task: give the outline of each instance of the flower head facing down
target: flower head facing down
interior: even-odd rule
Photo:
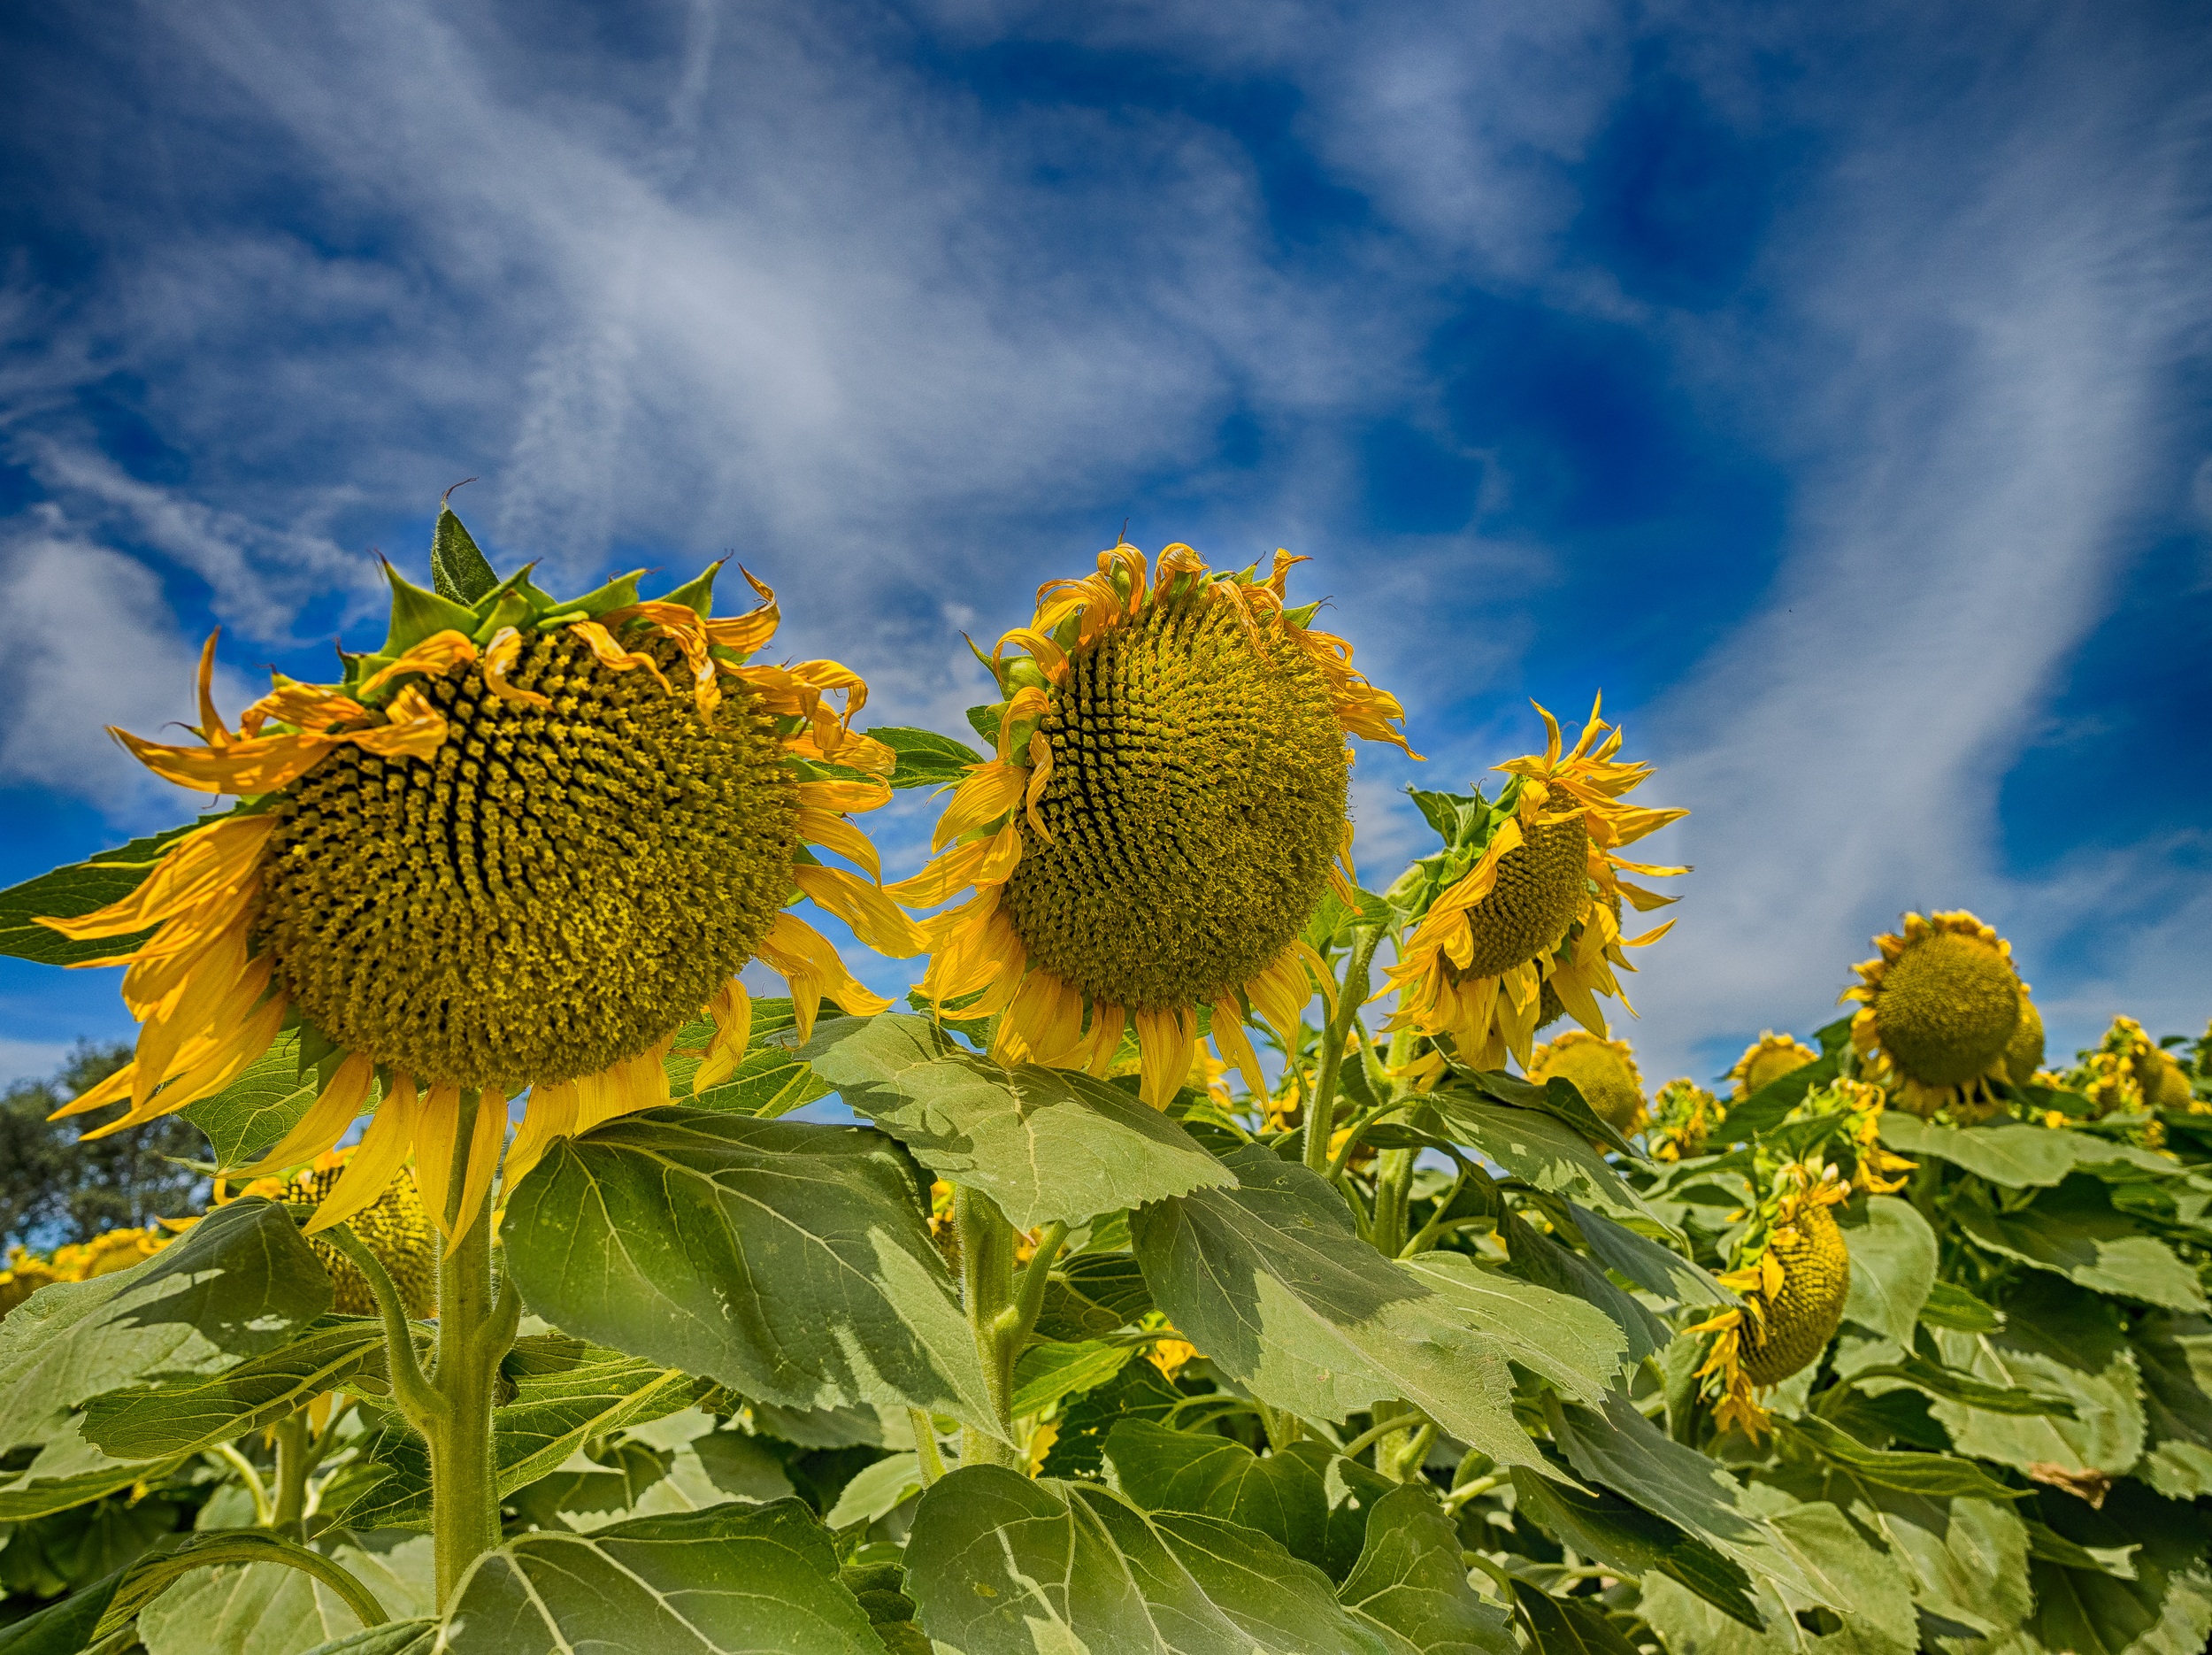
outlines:
[[[1242,1024],[1256,1016],[1287,1040],[1313,990],[1297,933],[1326,890],[1349,895],[1347,734],[1404,746],[1398,704],[1350,668],[1351,648],[1284,605],[1291,557],[1279,553],[1271,577],[1214,572],[1187,546],[1169,546],[1154,566],[1124,543],[1100,554],[1095,574],[1043,587],[1032,626],[1007,634],[988,662],[1001,688],[996,760],[973,766],[941,817],[933,845],[945,853],[893,892],[918,910],[972,892],[965,904],[928,922],[932,957],[922,995],[972,1018],[999,1015],[995,1050],[1003,1059],[1107,1071],[1127,1032],[1135,1035],[1143,1097],[1164,1105],[1190,1072],[1202,1009],[1225,1058],[1265,1091]]]
[[[214,638],[203,654],[199,742],[167,746],[115,733],[157,775],[243,803],[174,841],[134,891],[96,912],[45,922],[73,939],[119,938],[117,953],[88,964],[126,964],[125,1000],[142,1025],[134,1061],[62,1112],[129,1104],[102,1134],[184,1107],[225,1086],[291,1028],[319,1101],[257,1168],[273,1174],[314,1160],[380,1095],[369,1132],[310,1227],[319,1228],[369,1206],[412,1154],[431,1216],[447,1230],[475,1212],[497,1159],[509,1096],[535,1089],[508,1175],[516,1179],[550,1138],[667,1098],[662,1058],[678,1027],[710,1010],[719,1030],[695,1084],[718,1084],[742,1056],[750,1012],[735,972],[755,958],[787,977],[803,1028],[826,989],[854,1011],[883,1008],[786,904],[810,897],[887,952],[918,952],[921,935],[879,889],[874,850],[845,814],[887,803],[890,751],[847,727],[866,686],[835,662],[748,666],[780,622],[772,591],[748,575],[760,604],[741,617],[712,616],[713,568],[663,600],[640,600],[634,573],[572,601],[545,595],[522,573],[463,600],[411,586],[387,566],[395,597],[388,640],[329,687],[280,680],[230,729],[209,696]],[[472,1116],[474,1140],[450,1189],[457,1133]],[[867,877],[822,864],[810,842],[860,864]],[[440,514],[440,543],[466,535],[449,510]]]
[[[1622,904],[1646,912],[1677,900],[1624,880],[1622,872],[1667,877],[1690,870],[1628,861],[1620,849],[1687,814],[1686,811],[1646,809],[1623,801],[1653,774],[1649,766],[1618,761],[1622,733],[1600,719],[1596,703],[1576,744],[1567,751],[1556,720],[1540,705],[1548,736],[1547,751],[1495,766],[1511,777],[1495,804],[1482,797],[1418,794],[1416,798],[1447,842],[1443,851],[1417,862],[1388,893],[1394,907],[1417,920],[1387,977],[1400,999],[1388,1027],[1450,1039],[1461,1061],[1476,1068],[1499,1068],[1509,1053],[1527,1066],[1536,1028],[1563,1010],[1601,1041],[1609,1034],[1599,997],[1624,999],[1614,971],[1630,968],[1624,949],[1654,943],[1672,922],[1632,938],[1621,934]]]

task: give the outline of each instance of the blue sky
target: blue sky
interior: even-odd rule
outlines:
[[[1578,715],[1598,689],[1658,773],[1643,797],[1696,812],[1651,850],[1699,867],[1632,989],[1647,1075],[1714,1072],[1765,1026],[1809,1032],[1901,909],[1971,906],[2008,934],[2062,1051],[2088,1042],[2116,1011],[2193,1033],[2212,1009],[2205,732],[2212,708],[2212,34],[2190,5],[1208,5],[354,4],[17,9],[0,26],[5,261],[0,264],[0,879],[17,880],[189,811],[100,734],[187,717],[196,642],[221,622],[224,704],[234,712],[267,666],[326,678],[330,640],[380,637],[373,546],[421,569],[431,513],[445,487],[499,562],[537,557],[574,582],[645,564],[669,584],[728,549],[780,589],[786,648],[862,670],[884,720],[957,731],[981,684],[960,637],[1018,625],[1040,580],[1079,570],[1118,530],[1238,565],[1286,545],[1376,679],[1406,700],[1422,766],[1370,750],[1355,772],[1362,863],[1371,884],[1426,845],[1402,786],[1455,787],[1541,739],[1528,697]],[[0,962],[0,1071],[42,1074],[76,1035],[126,1033],[111,977]],[[917,865],[926,814],[914,798],[874,820],[896,869]]]

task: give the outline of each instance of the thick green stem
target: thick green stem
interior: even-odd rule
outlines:
[[[1387,1258],[1399,1257],[1406,1244],[1411,1185],[1417,1151],[1411,1149],[1385,1150],[1378,1158],[1372,1240],[1375,1247]]]
[[[487,1195],[465,1228],[453,1235],[440,1258],[438,1286],[438,1343],[430,1387],[442,1404],[426,1428],[432,1478],[434,1551],[439,1605],[449,1608],[461,1578],[479,1556],[500,1543],[500,1510],[493,1450],[493,1415],[497,1366],[511,1340],[519,1305],[509,1294],[494,1295],[490,1199]],[[449,1187],[448,1226],[457,1218],[481,1095],[463,1093]]]
[[[278,1527],[300,1523],[305,1514],[311,1445],[309,1423],[304,1411],[296,1411],[276,1425],[276,1485],[271,1520]]]
[[[996,1436],[969,1427],[963,1430],[962,1464],[1017,1465],[1018,1456],[1006,1437],[1010,1437],[1011,1358],[1002,1356],[1007,1320],[1019,1318],[1012,1287],[1016,1232],[993,1201],[980,1190],[960,1185],[955,1190],[955,1215],[960,1238],[964,1307],[985,1377],[989,1402],[1001,1432]]]
[[[1320,1064],[1306,1110],[1303,1162],[1314,1173],[1325,1174],[1329,1166],[1329,1148],[1339,1078],[1350,1029],[1370,991],[1370,966],[1384,932],[1379,928],[1356,932],[1343,980],[1338,990],[1335,1012],[1325,1028]]]

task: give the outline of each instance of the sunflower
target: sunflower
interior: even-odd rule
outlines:
[[[378,1198],[349,1220],[351,1231],[388,1271],[409,1314],[421,1320],[436,1315],[437,1234],[413,1180],[395,1178]],[[359,1148],[355,1146],[323,1153],[295,1175],[254,1180],[240,1194],[313,1205],[331,1196]],[[334,1313],[370,1317],[380,1313],[372,1289],[361,1271],[330,1242],[311,1235],[307,1243],[331,1278]],[[225,1187],[217,1185],[217,1204],[226,1200]]]
[[[2171,1055],[2152,1040],[2135,1019],[2117,1016],[2095,1050],[2082,1054],[2083,1061],[2073,1075],[2075,1089],[2089,1098],[2098,1116],[2116,1112],[2170,1110],[2188,1111],[2198,1109],[2188,1074]]]
[[[2006,1058],[2018,1026],[2026,992],[2011,961],[2008,943],[1970,912],[1905,914],[1901,934],[1877,936],[1879,957],[1854,967],[1863,981],[1839,997],[1863,1003],[1850,1025],[1853,1043],[1864,1055],[1879,1051],[1894,1065],[1905,1106],[1925,1118],[1939,1106],[1983,1105],[1993,1099],[1986,1082],[2007,1080]]]
[[[113,1228],[82,1243],[63,1244],[48,1258],[40,1258],[19,1245],[10,1254],[7,1269],[0,1272],[0,1314],[12,1310],[42,1288],[58,1282],[82,1282],[130,1269],[157,1253],[174,1237],[158,1227]]]
[[[212,635],[201,657],[199,743],[169,746],[113,732],[157,775],[242,804],[176,839],[131,895],[94,913],[44,922],[71,939],[119,939],[114,953],[84,964],[128,966],[122,993],[142,1026],[134,1062],[58,1112],[129,1105],[94,1137],[182,1108],[222,1089],[289,1029],[318,1101],[258,1166],[271,1174],[315,1160],[381,1095],[367,1134],[309,1227],[319,1231],[374,1204],[411,1152],[427,1210],[449,1236],[468,1226],[489,1186],[514,1094],[533,1089],[507,1176],[517,1181],[552,1139],[669,1098],[663,1058],[678,1028],[706,1009],[718,1030],[695,1084],[708,1088],[732,1073],[746,1045],[750,1005],[734,974],[755,958],[787,977],[804,1030],[826,991],[852,1011],[887,1006],[852,980],[829,942],[784,908],[808,897],[889,953],[918,952],[920,933],[882,892],[874,849],[845,814],[886,804],[892,753],[848,727],[866,686],[835,662],[746,666],[780,624],[772,591],[747,574],[760,605],[741,617],[712,617],[713,568],[662,600],[641,600],[634,573],[572,601],[548,597],[521,571],[466,603],[413,586],[386,564],[393,596],[389,635],[375,654],[346,657],[343,682],[322,687],[282,678],[229,729],[211,702]],[[450,1188],[465,1091],[481,1095],[459,1189]],[[809,842],[858,863],[868,879],[819,862]],[[442,511],[439,543],[466,532]]]
[[[1726,1107],[1716,1096],[1685,1076],[1664,1083],[1655,1095],[1649,1112],[1648,1152],[1655,1160],[1677,1161],[1702,1155],[1709,1140],[1726,1117]]]
[[[2041,1071],[2046,1051],[2046,1032],[2041,1016],[2024,988],[2020,999],[2020,1019],[2003,1057],[2007,1077],[2016,1088],[2038,1083],[2037,1077]]]
[[[1765,1030],[1758,1041],[1747,1048],[1725,1077],[1733,1082],[1732,1101],[1741,1101],[1770,1082],[1819,1059],[1820,1053],[1797,1041],[1793,1035]]]
[[[1582,1029],[1573,1029],[1536,1051],[1528,1069],[1529,1079],[1539,1082],[1555,1077],[1570,1081],[1595,1113],[1624,1135],[1634,1130],[1647,1117],[1640,1075],[1627,1042],[1602,1039]]]
[[[1451,1038],[1460,1060],[1479,1068],[1500,1068],[1509,1051],[1526,1066],[1549,989],[1561,1007],[1601,1040],[1609,1032],[1598,996],[1624,1000],[1613,968],[1632,969],[1622,950],[1654,943],[1672,924],[1624,939],[1618,920],[1622,899],[1642,912],[1676,901],[1623,880],[1620,870],[1671,877],[1690,869],[1630,863],[1617,853],[1623,847],[1688,814],[1682,809],[1640,809],[1620,801],[1653,774],[1649,766],[1617,761],[1623,734],[1600,719],[1601,703],[1595,703],[1575,748],[1564,753],[1558,722],[1539,705],[1548,735],[1547,751],[1495,766],[1512,776],[1494,806],[1477,796],[1460,808],[1455,836],[1443,855],[1425,860],[1391,892],[1422,914],[1386,978],[1400,997],[1388,1028]]]
[[[1163,1107],[1191,1073],[1202,1021],[1257,1096],[1267,1091],[1243,1023],[1256,1017],[1292,1045],[1301,1010],[1329,974],[1297,934],[1328,889],[1351,902],[1346,735],[1405,746],[1400,704],[1351,668],[1351,646],[1310,626],[1314,607],[1287,609],[1284,584],[1297,558],[1279,551],[1271,574],[1214,573],[1188,545],[1169,545],[1148,574],[1144,554],[1125,543],[1099,554],[1095,574],[1041,588],[1032,626],[1007,633],[987,660],[1000,689],[995,759],[971,766],[936,825],[932,864],[890,891],[907,906],[925,911],[971,891],[965,903],[926,922],[931,958],[920,992],[936,1008],[956,1004],[963,1018],[998,1017],[992,1050],[1002,1059],[1109,1072],[1127,1031],[1134,1033],[1142,1097]]]
[[[1755,1440],[1770,1427],[1756,1391],[1779,1384],[1817,1359],[1839,1326],[1850,1281],[1850,1256],[1831,1209],[1850,1196],[1833,1166],[1799,1160],[1782,1166],[1732,1270],[1718,1280],[1745,1295],[1745,1303],[1684,1331],[1717,1335],[1698,1377],[1713,1381],[1720,1397],[1715,1415],[1724,1428],[1733,1425]]]

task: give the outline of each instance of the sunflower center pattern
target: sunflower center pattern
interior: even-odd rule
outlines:
[[[1587,864],[1588,835],[1584,818],[1579,816],[1525,828],[1525,843],[1499,858],[1494,890],[1467,911],[1473,952],[1465,966],[1446,963],[1451,981],[1494,977],[1557,946],[1571,923],[1584,913],[1588,900]]]
[[[1073,656],[1058,702],[1041,727],[1052,749],[1052,770],[1038,805],[1050,838],[1022,823],[1023,853],[1006,889],[1010,919],[1032,960],[1097,1000],[1141,1011],[1207,1002],[1263,970],[1283,951],[1319,901],[1344,832],[1348,780],[1342,738],[1321,673],[1291,642],[1262,631],[1258,648],[1230,605],[1200,593],[1162,602]]]
[[[798,803],[773,726],[741,681],[724,679],[725,703],[710,723],[645,671],[609,672],[581,642],[557,632],[527,639],[507,682],[551,698],[546,708],[496,697],[477,666],[425,681],[423,690],[449,721],[449,736],[429,761],[337,749],[296,784],[281,806],[256,930],[301,1011],[342,1045],[426,1078],[469,1086],[573,1079],[633,1056],[698,1010],[752,954],[789,893]],[[673,645],[657,643],[664,671],[681,674]]]
[[[1847,1247],[1832,1213],[1824,1205],[1808,1205],[1789,1226],[1776,1230],[1768,1249],[1783,1271],[1783,1285],[1766,1305],[1763,1326],[1747,1317],[1743,1336],[1741,1363],[1745,1375],[1759,1385],[1778,1384],[1818,1358],[1839,1326],[1849,1287],[1849,1261]]]
[[[1621,1133],[1631,1131],[1644,1104],[1639,1075],[1632,1062],[1610,1043],[1590,1036],[1577,1041],[1571,1033],[1548,1049],[1530,1074],[1538,1081],[1558,1077],[1571,1082],[1594,1112]]]
[[[1883,976],[1877,1007],[1880,1040],[1908,1076],[1931,1086],[1958,1085],[1982,1074],[2011,1042],[2019,1020],[2021,997],[2016,974],[2007,960],[1985,943],[1954,933],[1938,932],[1906,947]]]

